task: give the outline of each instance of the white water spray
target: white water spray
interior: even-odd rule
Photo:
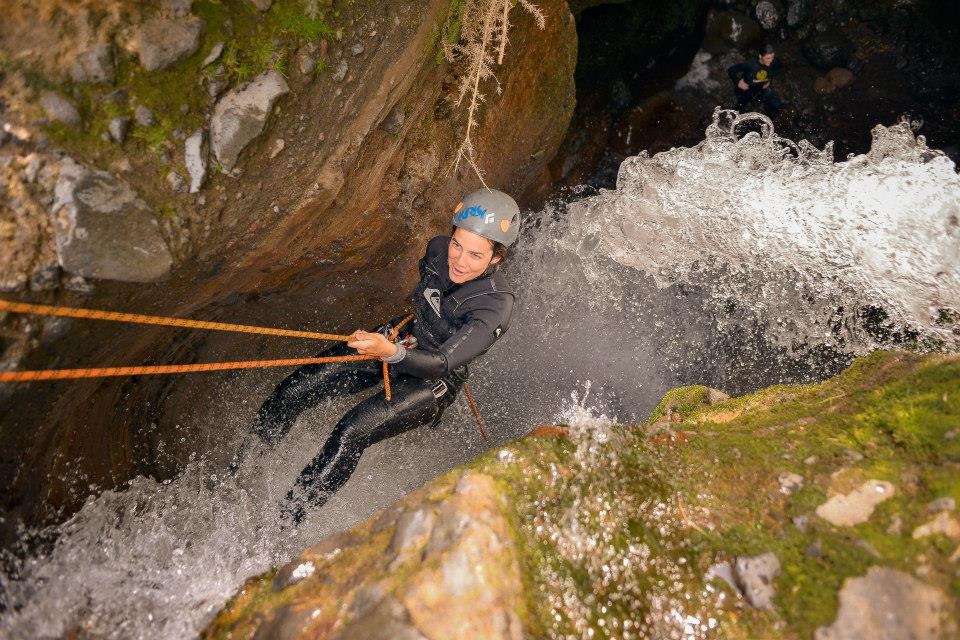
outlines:
[[[796,144],[775,134],[769,120],[760,115],[717,110],[705,140],[695,147],[630,158],[621,164],[616,188],[570,206],[570,232],[564,240],[587,264],[596,254],[651,275],[660,286],[697,279],[697,274],[722,269],[724,278],[710,277],[714,296],[732,297],[750,305],[771,327],[771,337],[794,344],[839,344],[857,354],[878,346],[878,341],[857,324],[856,314],[870,307],[883,309],[893,331],[918,333],[922,344],[953,350],[960,348],[960,178],[948,156],[927,147],[923,137],[915,138],[907,125],[874,128],[871,151],[834,163],[831,145],[820,151],[805,141]],[[749,122],[758,122],[762,131],[736,136]]]
[[[700,146],[628,159],[621,167],[617,189],[574,203],[557,223],[545,211],[543,232],[525,244],[510,273],[521,295],[520,309],[505,339],[474,370],[480,407],[502,442],[556,416],[569,392],[589,377],[599,390],[590,395],[612,422],[643,418],[665,389],[677,384],[740,381],[772,352],[747,357],[731,349],[730,338],[766,340],[792,349],[827,343],[854,352],[871,349],[881,339],[863,327],[860,309],[883,308],[892,331],[914,332],[921,344],[957,350],[957,312],[960,307],[960,183],[951,162],[902,127],[876,128],[871,152],[835,164],[831,152],[778,138],[766,122],[762,134],[734,135],[744,120],[720,111]],[[101,493],[58,529],[58,539],[50,553],[28,558],[15,579],[0,577],[8,607],[0,620],[0,636],[14,638],[59,637],[72,630],[110,638],[182,638],[197,634],[244,579],[286,559],[312,541],[306,533],[292,540],[278,525],[276,505],[335,420],[341,407],[310,419],[314,430],[295,429],[282,448],[258,466],[243,468],[237,480],[212,479],[204,462],[195,462],[169,484],[137,477],[125,491]],[[460,424],[475,438],[468,412],[451,409],[444,420],[445,442],[430,434],[405,434],[368,451],[344,492],[355,511],[336,514],[324,525],[345,527],[416,483],[463,461],[485,445],[448,430]],[[567,416],[572,425],[585,424],[594,446],[607,438],[605,426]],[[770,368],[744,385],[786,381],[783,370]],[[729,332],[744,322],[745,312],[753,317],[761,335]],[[260,388],[239,376],[231,385]],[[220,420],[210,428],[230,433]]]

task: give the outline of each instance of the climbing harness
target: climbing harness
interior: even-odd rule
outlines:
[[[290,359],[201,363],[185,365],[156,365],[0,372],[0,382],[23,382],[139,375],[156,375],[304,365],[375,360],[375,355],[353,355]],[[351,341],[353,336],[344,335],[244,325],[88,309],[14,302],[0,299],[0,311],[38,315],[79,318],[211,330],[333,341]],[[464,390],[483,437],[489,440],[482,420],[469,391],[464,383]],[[391,391],[388,364],[383,361],[382,368],[386,401],[391,401]],[[392,342],[396,342],[402,328],[414,317],[411,313],[392,329],[388,338]]]

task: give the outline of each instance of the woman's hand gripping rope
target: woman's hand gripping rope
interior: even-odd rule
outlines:
[[[389,357],[395,354],[397,350],[395,343],[401,330],[413,317],[412,313],[403,319],[397,326],[393,328],[389,339],[381,333],[373,333],[358,329],[351,334],[350,339],[347,343],[348,346],[357,350],[359,354],[372,356],[381,359]],[[387,401],[391,401],[391,391],[388,366],[387,362],[382,362],[385,396]]]

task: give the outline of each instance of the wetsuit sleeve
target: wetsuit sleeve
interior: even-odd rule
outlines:
[[[750,70],[748,65],[745,63],[738,63],[740,64],[735,64],[729,67],[727,71],[729,78],[735,83],[744,78],[748,75]]]
[[[459,367],[465,365],[488,350],[505,331],[512,313],[513,297],[509,295],[504,295],[498,299],[500,303],[497,307],[480,308],[470,312],[461,328],[440,346],[439,350],[435,351],[420,348],[408,350],[403,360],[396,365],[400,372],[427,379],[438,379],[446,376]]]

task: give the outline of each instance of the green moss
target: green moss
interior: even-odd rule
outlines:
[[[653,410],[647,422],[651,424],[658,421],[668,419],[670,411],[676,412],[685,417],[691,415],[693,411],[707,404],[709,391],[707,387],[700,385],[695,385],[677,388],[668,392]]]
[[[279,32],[297,38],[308,41],[314,41],[324,37],[332,38],[334,34],[333,29],[321,18],[307,15],[295,5],[277,3],[271,9],[271,14]]]
[[[434,57],[437,64],[443,64],[445,60],[444,49],[456,45],[459,40],[467,0],[451,0],[442,25],[429,36],[427,43],[427,49],[434,52]]]
[[[502,460],[493,450],[466,466],[492,476],[509,505],[508,516],[520,558],[525,600],[518,614],[530,637],[580,637],[590,628],[596,638],[618,635],[610,620],[642,621],[649,612],[663,616],[653,598],[667,597],[667,605],[689,613],[706,612],[719,621],[723,638],[808,638],[835,619],[838,593],[847,578],[864,575],[871,565],[885,565],[912,573],[921,555],[931,572],[922,579],[956,596],[960,586],[947,559],[957,545],[941,535],[914,541],[911,531],[932,517],[925,505],[944,494],[960,498],[960,450],[944,435],[960,423],[960,358],[882,353],[858,361],[841,376],[819,384],[775,387],[714,406],[704,406],[706,387],[689,387],[669,392],[657,411],[673,406],[684,416],[677,429],[699,433],[688,441],[653,447],[635,430],[615,426],[601,437],[578,432],[579,445],[564,437],[527,438],[504,447],[512,455]],[[761,611],[741,607],[727,585],[717,582],[712,587],[728,591],[725,605],[704,601],[704,572],[713,562],[774,551],[781,564],[774,609]],[[867,522],[851,527],[834,527],[814,514],[838,483],[856,484],[867,478],[889,479],[898,489],[894,497],[880,504]],[[291,601],[264,593],[266,582],[235,599],[234,612],[217,617],[224,622],[263,615],[263,607]],[[336,560],[336,571],[348,574],[359,564],[369,564],[387,542],[386,531],[355,554],[345,553]],[[415,500],[437,501],[447,495],[461,470],[453,470],[424,488]],[[787,470],[803,475],[804,486],[790,496],[781,493],[777,476]],[[287,590],[336,601],[338,594],[306,581]],[[397,588],[409,569],[372,576]],[[848,454],[851,446],[862,452],[862,460]],[[316,574],[334,572],[333,563]],[[233,623],[219,629],[238,629]]]
[[[846,577],[863,575],[871,564],[883,564],[911,571],[919,554],[925,555],[933,566],[945,566],[954,546],[935,539],[914,540],[908,533],[931,517],[925,506],[931,499],[960,492],[960,449],[943,436],[960,417],[960,362],[957,358],[921,357],[904,354],[877,353],[855,362],[842,376],[821,384],[771,389],[697,412],[697,424],[685,423],[681,427],[709,431],[709,437],[690,440],[677,457],[676,478],[691,496],[703,490],[695,482],[705,475],[710,478],[708,503],[725,525],[701,543],[716,554],[751,555],[774,550],[784,570],[778,581],[777,610],[796,637],[811,637],[817,627],[831,622],[836,613],[836,596]],[[849,528],[833,527],[815,517],[814,510],[825,501],[833,471],[853,465],[854,478],[886,479],[898,486],[898,496],[881,504],[868,522]],[[806,479],[805,487],[789,498],[779,495],[777,475],[785,471],[800,472]],[[755,636],[777,633],[766,618],[750,615],[737,622]],[[802,531],[789,521],[798,515],[809,518],[808,530]],[[733,408],[748,411],[732,420],[720,419]],[[845,451],[852,447],[866,457],[854,463]],[[896,517],[902,521],[902,534],[887,532]],[[949,577],[940,574],[929,579],[948,588]],[[804,552],[815,543],[821,548],[818,558]],[[806,458],[813,464],[798,464]]]
[[[47,129],[51,139],[71,153],[88,160],[99,158],[102,162],[118,155],[115,143],[100,139],[112,118],[132,115],[134,105],[139,104],[149,108],[157,116],[158,124],[152,127],[134,127],[130,140],[144,151],[157,152],[172,138],[173,129],[191,131],[203,125],[210,102],[203,80],[205,75],[212,75],[217,66],[224,65],[230,83],[240,84],[272,68],[285,75],[291,54],[302,42],[333,36],[333,30],[322,15],[312,17],[305,13],[302,0],[276,0],[268,12],[261,15],[249,0],[196,0],[192,6],[192,12],[203,20],[204,26],[201,45],[195,53],[168,70],[147,73],[131,56],[118,54],[116,87],[125,90],[130,97],[130,104],[122,106],[102,97],[111,89],[105,86],[68,83],[61,85],[28,68],[17,67],[35,90],[57,90],[71,95],[84,119],[84,127],[79,129],[53,125]],[[219,60],[202,70],[201,64],[215,44],[225,42],[225,49]],[[2,63],[7,68],[17,63],[8,60]]]

